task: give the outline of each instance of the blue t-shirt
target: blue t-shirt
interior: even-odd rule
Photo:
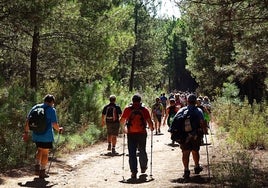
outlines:
[[[55,108],[52,107],[44,103],[41,106],[47,109],[45,109],[46,115],[46,120],[47,128],[45,132],[41,134],[35,133],[33,131],[32,135],[32,138],[33,142],[53,142],[54,140],[54,132],[52,124],[55,123],[57,123],[57,116]],[[32,108],[30,112],[34,109],[35,109],[37,105],[39,105],[41,104],[37,104]],[[29,118],[29,115],[28,116]]]

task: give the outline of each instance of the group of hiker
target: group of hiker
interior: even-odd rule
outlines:
[[[187,110],[191,118],[188,123],[191,124],[191,129],[187,134],[184,141],[179,143],[182,151],[182,162],[184,166],[184,172],[183,177],[188,179],[190,175],[189,164],[190,153],[192,153],[195,165],[194,170],[194,174],[199,174],[203,169],[199,163],[200,156],[199,153],[200,147],[203,142],[203,135],[207,134],[208,122],[209,120],[204,117],[209,117],[210,109],[210,105],[208,97],[203,97],[188,93],[180,93],[170,94],[169,98],[166,97],[164,92],[160,96],[155,98],[155,102],[151,108],[145,106],[141,101],[141,95],[134,95],[132,98],[132,103],[128,106],[122,112],[120,107],[116,103],[116,97],[112,94],[109,99],[110,103],[103,108],[102,115],[102,125],[107,127],[107,132],[108,150],[110,150],[116,146],[116,138],[118,135],[120,126],[122,126],[125,134],[127,134],[127,143],[129,155],[129,163],[131,174],[131,178],[135,179],[138,173],[137,152],[139,152],[139,160],[141,173],[145,173],[147,168],[148,158],[146,151],[146,143],[147,133],[146,128],[150,129],[151,133],[155,132],[156,135],[161,134],[161,127],[164,127],[166,123],[171,128],[175,118]],[[111,133],[112,125],[116,130],[113,136]],[[112,149],[112,154],[116,154],[115,149]],[[173,145],[177,140],[172,140]],[[111,119],[114,119],[113,123],[110,122]],[[111,105],[114,110],[110,110]],[[204,106],[205,103],[208,106]]]
[[[197,97],[196,95],[188,93],[171,93],[169,97],[166,97],[164,92],[160,96],[155,98],[155,102],[151,107],[145,106],[140,95],[135,93],[130,104],[122,110],[120,106],[116,102],[116,95],[110,95],[108,104],[103,107],[102,112],[102,126],[107,129],[107,139],[108,145],[107,150],[111,151],[111,154],[115,155],[117,154],[116,149],[117,139],[121,127],[127,138],[127,145],[129,156],[129,165],[132,179],[137,179],[138,165],[137,152],[139,152],[139,164],[141,174],[145,173],[148,167],[148,158],[146,150],[147,129],[149,129],[153,136],[154,130],[156,135],[161,134],[161,128],[167,124],[171,129],[178,116],[186,111],[191,118],[190,122],[191,126],[191,130],[187,134],[184,141],[173,140],[172,145],[176,141],[178,142],[182,151],[182,162],[184,166],[183,178],[189,178],[190,174],[189,165],[190,152],[192,154],[195,165],[194,170],[194,174],[198,174],[204,169],[200,166],[199,161],[200,157],[199,152],[203,137],[203,134],[207,134],[208,120],[209,122],[210,105],[208,97]],[[53,145],[54,139],[53,129],[62,132],[63,128],[59,126],[56,113],[54,106],[55,99],[53,95],[46,95],[44,99],[44,103],[40,105],[45,109],[46,123],[47,127],[44,133],[40,134],[33,131],[33,140],[36,144],[37,149],[35,165],[35,174],[42,178],[48,177],[45,171],[48,161],[48,154]],[[25,127],[25,134],[24,138],[27,142],[31,124],[31,113],[35,110],[37,105],[31,109],[28,115]],[[207,117],[203,115],[207,113]]]

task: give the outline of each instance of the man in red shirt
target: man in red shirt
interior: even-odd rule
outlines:
[[[142,105],[141,100],[141,96],[139,95],[133,95],[132,100],[133,104],[127,107],[123,110],[123,113],[120,119],[120,124],[124,127],[124,131],[127,135],[128,146],[129,158],[129,164],[131,172],[131,177],[132,179],[136,179],[137,174],[138,170],[137,165],[138,165],[136,152],[137,154],[137,149],[139,149],[139,160],[141,171],[141,173],[145,173],[145,172],[147,168],[148,159],[146,151],[146,147],[147,133],[146,128],[148,123],[148,125],[150,130],[153,131],[154,129],[153,123],[148,109]]]

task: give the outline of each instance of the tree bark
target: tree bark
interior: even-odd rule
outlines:
[[[30,74],[30,84],[31,88],[36,89],[37,89],[37,61],[39,50],[40,43],[39,28],[38,26],[35,26],[34,31],[32,44],[31,57]]]

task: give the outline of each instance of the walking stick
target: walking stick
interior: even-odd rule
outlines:
[[[54,148],[56,149],[53,150],[51,159],[47,173],[49,174],[50,169],[53,159],[54,161],[54,156],[57,148],[60,137],[60,133],[59,131],[57,141],[55,143],[55,147]]]
[[[205,133],[204,136],[205,134],[206,146],[207,157],[208,171],[208,175],[210,179],[210,170],[209,159],[208,146],[207,137]]]
[[[124,174],[125,169],[124,171],[124,165],[125,151],[125,133],[122,134],[124,134],[123,137],[123,160],[122,164],[123,176],[123,183],[125,181],[124,176],[125,172]]]
[[[150,167],[150,176],[152,179],[153,174],[152,176],[152,155],[153,151],[152,153],[153,149],[153,131],[151,131],[151,154]]]

